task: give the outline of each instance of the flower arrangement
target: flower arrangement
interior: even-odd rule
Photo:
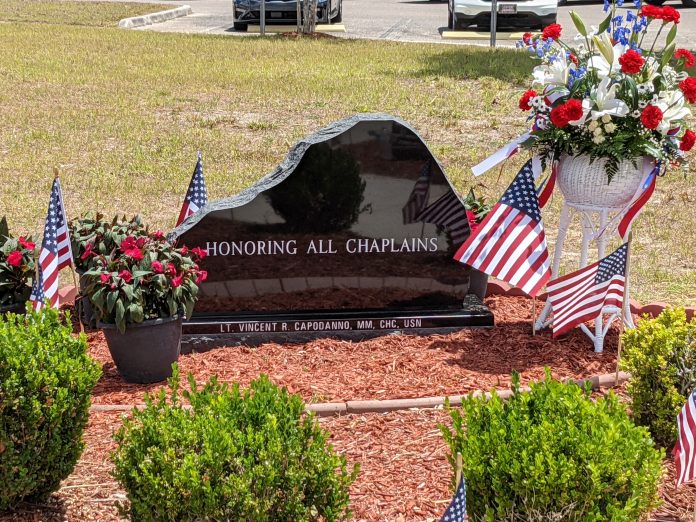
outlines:
[[[492,209],[492,205],[486,202],[485,198],[476,196],[472,187],[463,202],[466,210],[467,220],[473,233],[476,229]]]
[[[207,277],[207,273],[197,265],[207,254],[200,248],[189,249],[185,246],[177,248],[165,241],[145,236],[132,235],[124,238],[118,245],[117,250],[109,255],[92,253],[90,262],[92,267],[84,274],[88,280],[87,293],[96,309],[98,319],[105,323],[116,324],[121,333],[125,332],[127,325],[153,319],[171,317],[183,313],[190,318],[200,285]]]
[[[689,50],[676,48],[675,41],[680,15],[673,7],[641,6],[639,0],[635,0],[636,12],[629,10],[622,15],[615,9],[624,2],[619,0],[611,4],[605,0],[605,10],[609,14],[598,28],[589,29],[576,13],[570,13],[578,33],[573,46],[561,40],[561,25],[551,24],[540,34],[526,33],[518,46],[526,47],[542,63],[533,69],[532,89],[525,92],[519,100],[519,108],[530,113],[531,131],[522,146],[538,153],[544,163],[563,154],[576,155],[589,154],[591,161],[605,157],[609,182],[616,173],[620,162],[630,160],[636,164],[640,157],[653,157],[663,171],[670,165],[685,164],[685,154],[694,146],[696,135],[685,120],[691,113],[688,104],[696,103],[696,79],[687,73],[696,63],[696,59]],[[656,29],[654,36],[647,37],[648,28]],[[664,46],[656,44],[664,35]]]
[[[10,235],[5,217],[0,220],[0,306],[4,306],[26,302],[29,298],[31,291],[31,286],[35,271],[35,255],[36,245],[32,238],[22,236],[15,238]]]

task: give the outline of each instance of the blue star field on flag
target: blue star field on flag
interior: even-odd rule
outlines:
[[[441,522],[463,522],[467,520],[466,503],[466,487],[463,475],[455,495],[451,503],[441,519]]]

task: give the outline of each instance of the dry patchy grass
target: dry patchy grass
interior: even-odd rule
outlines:
[[[67,209],[72,215],[97,210],[107,213],[141,213],[147,221],[166,230],[173,225],[199,148],[204,152],[206,178],[212,199],[232,195],[274,169],[297,139],[354,112],[387,112],[401,117],[416,127],[442,162],[456,187],[463,192],[480,180],[479,192],[496,199],[524,158],[515,158],[499,177],[494,171],[475,182],[468,168],[523,131],[526,120],[515,106],[532,63],[517,51],[388,42],[331,39],[239,38],[155,33],[57,25],[9,23],[0,25],[0,172],[0,214],[6,213],[17,232],[40,231],[54,164],[62,168]],[[677,304],[696,304],[696,264],[693,253],[696,219],[692,211],[696,194],[692,177],[685,180],[678,174],[659,182],[657,193],[635,230],[634,294],[642,300],[662,300]],[[548,236],[554,238],[560,206],[557,197],[546,214]],[[570,269],[577,260],[567,257],[564,268]]]

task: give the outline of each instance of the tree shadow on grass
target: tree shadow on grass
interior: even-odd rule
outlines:
[[[415,76],[428,77],[446,77],[464,80],[469,79],[478,79],[484,77],[489,77],[517,84],[527,82],[532,69],[537,64],[526,51],[509,48],[490,49],[486,48],[469,46],[457,46],[451,45],[434,54],[422,55],[423,60],[421,68],[415,72]]]

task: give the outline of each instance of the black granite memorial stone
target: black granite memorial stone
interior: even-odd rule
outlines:
[[[275,171],[235,197],[210,203],[171,233],[180,245],[203,248],[208,254],[201,267],[209,272],[193,316],[184,326],[184,333],[196,335],[262,333],[281,336],[292,332],[341,334],[357,331],[386,331],[494,325],[491,312],[469,291],[469,268],[453,260],[454,252],[470,233],[464,207],[445,176],[441,167],[417,133],[404,122],[387,115],[358,115],[336,123],[299,142]]]

